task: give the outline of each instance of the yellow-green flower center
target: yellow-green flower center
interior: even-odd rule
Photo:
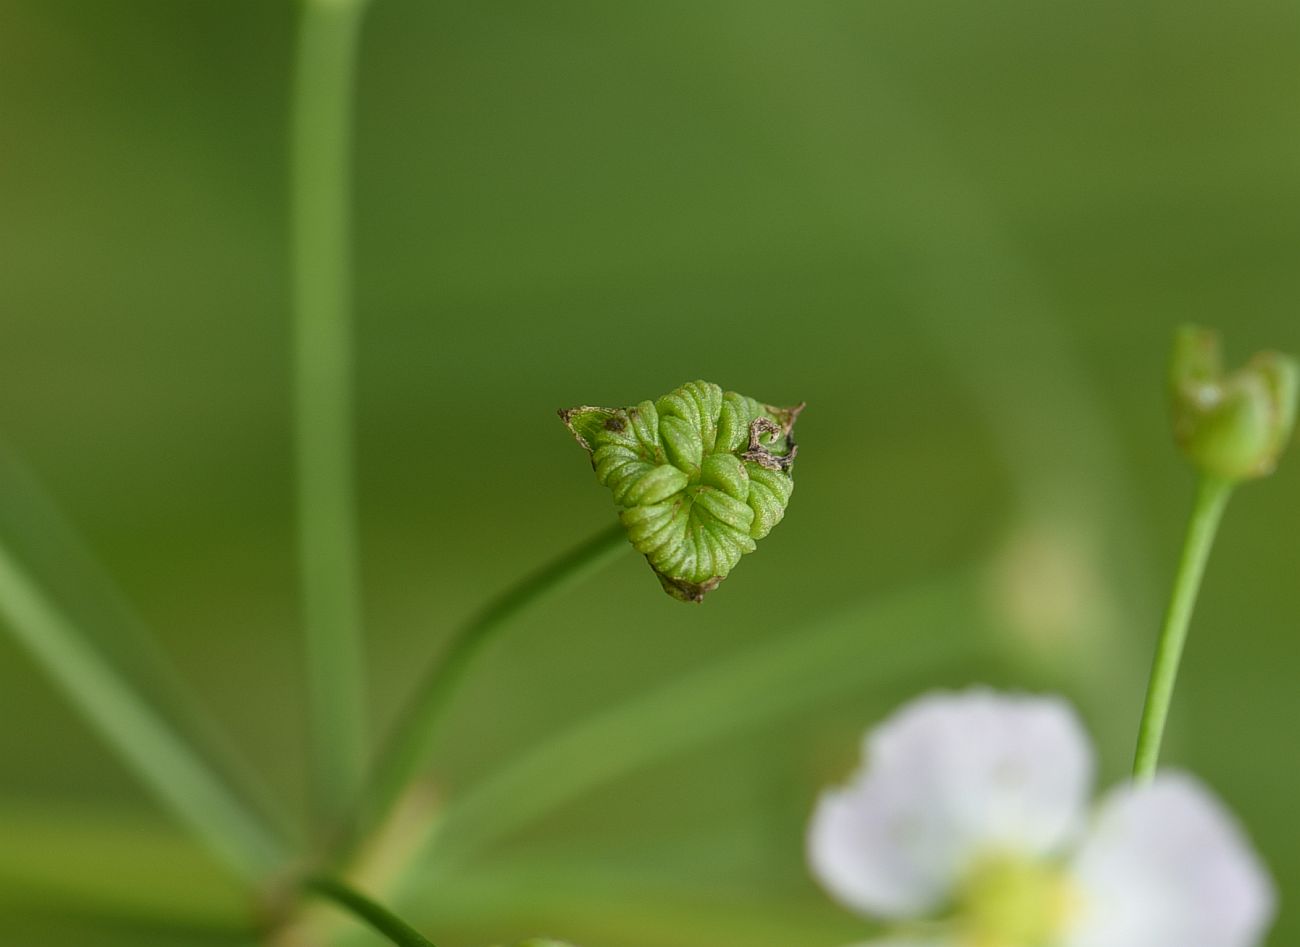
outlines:
[[[960,890],[958,902],[958,922],[963,947],[1052,947],[1066,928],[1077,908],[1077,894],[1061,867],[1045,861],[997,853],[978,860]]]

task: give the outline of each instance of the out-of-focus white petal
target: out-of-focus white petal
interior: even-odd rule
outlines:
[[[927,695],[911,702],[866,737],[864,766],[844,788],[826,793],[818,804],[807,840],[812,871],[837,899],[860,912],[884,918],[912,918],[941,907],[974,858],[993,849],[1032,856],[1058,852],[1082,826],[1092,781],[1093,762],[1087,738],[1069,706],[1058,699],[970,691]]]
[[[1074,861],[1072,872],[1080,894],[1079,915],[1062,947],[1257,947],[1274,915],[1275,895],[1270,877],[1232,816],[1213,796],[1190,776],[1161,774],[1150,786],[1120,788],[1107,796],[1094,827]]]

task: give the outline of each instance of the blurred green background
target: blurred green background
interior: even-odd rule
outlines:
[[[775,404],[806,400],[795,494],[786,520],[701,608],[672,602],[632,554],[528,618],[494,651],[453,711],[435,777],[450,801],[471,794],[525,757],[552,780],[545,748],[589,717],[658,694],[605,746],[580,741],[563,770],[599,772],[578,790],[533,797],[531,777],[504,785],[460,830],[462,859],[414,878],[403,907],[442,947],[476,947],[546,932],[592,947],[834,947],[870,930],[819,893],[803,868],[802,829],[818,790],[848,772],[863,729],[922,688],[978,682],[1069,693],[1097,736],[1105,783],[1122,776],[1135,731],[1143,681],[1192,486],[1167,436],[1161,380],[1172,327],[1188,319],[1224,329],[1234,363],[1260,346],[1300,351],[1299,6],[1274,0],[1033,3],[1027,0],[610,4],[374,1],[361,54],[356,175],[358,437],[366,618],[377,733],[454,626],[515,578],[607,524],[614,511],[554,411],[569,404],[630,404],[700,376]],[[32,470],[184,674],[295,810],[304,810],[303,681],[294,553],[287,298],[286,131],[295,8],[266,0],[0,1],[0,436]],[[158,809],[7,636],[0,636],[0,936],[6,943],[123,945],[248,943],[243,897]],[[1300,458],[1289,457],[1275,478],[1239,491],[1214,554],[1185,667],[1168,761],[1201,773],[1240,815],[1274,872],[1285,903],[1271,943],[1300,939],[1287,897],[1300,880],[1295,754]],[[56,587],[63,553],[40,557],[41,529],[8,540]],[[695,674],[691,700],[668,689]]]

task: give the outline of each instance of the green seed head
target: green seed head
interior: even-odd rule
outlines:
[[[783,410],[696,380],[659,399],[627,408],[578,407],[561,411],[559,415],[591,458],[598,480],[610,490],[631,543],[646,557],[668,594],[683,601],[699,602],[726,577],[745,553],[752,552],[782,517],[793,489],[792,469],[796,451],[792,430],[803,404]]]
[[[1300,365],[1291,357],[1273,352],[1259,353],[1238,371],[1224,375],[1218,335],[1210,330],[1185,325],[1176,335],[1170,371],[1170,387],[1173,425],[1176,442],[1197,468],[1206,474],[1233,481],[1270,475],[1291,437],[1296,417],[1297,394],[1300,389]]]

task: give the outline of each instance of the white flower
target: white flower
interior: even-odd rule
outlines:
[[[910,703],[866,736],[864,765],[847,787],[825,793],[817,806],[807,839],[813,872],[836,899],[857,912],[896,924],[900,935],[862,947],[1256,947],[1273,917],[1274,895],[1271,881],[1229,813],[1197,782],[1185,775],[1160,775],[1151,785],[1118,788],[1103,798],[1093,819],[1088,816],[1094,769],[1089,741],[1070,707],[1061,700],[974,690],[959,694],[929,694]]]

